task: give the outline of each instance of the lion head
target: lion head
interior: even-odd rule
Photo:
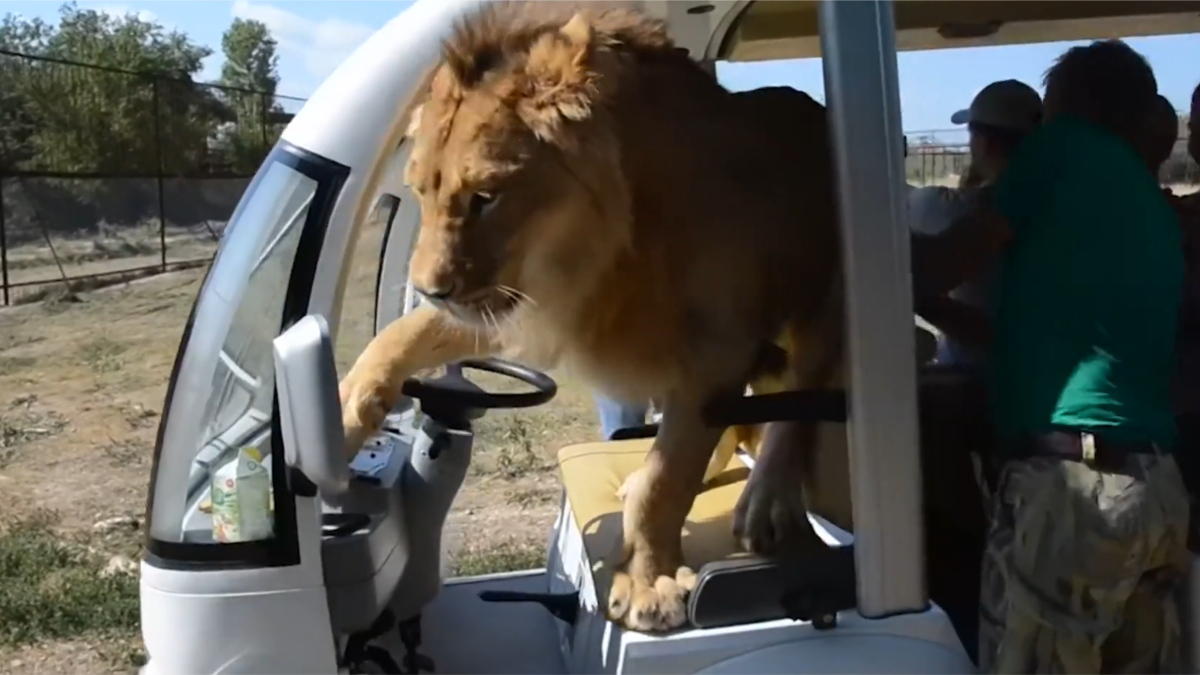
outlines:
[[[443,59],[432,74],[428,96],[411,114],[408,135],[414,147],[404,175],[421,208],[421,223],[410,266],[413,286],[428,300],[467,322],[493,326],[519,306],[546,306],[566,297],[579,299],[630,242],[631,200],[622,172],[619,133],[608,110],[620,75],[622,47],[631,43],[672,48],[661,24],[622,10],[563,15],[558,3],[534,3],[525,6],[489,5],[462,21],[444,46]]]

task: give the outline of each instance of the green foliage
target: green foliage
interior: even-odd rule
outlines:
[[[182,100],[173,100],[156,112],[156,75],[190,82],[212,50],[193,43],[185,35],[127,13],[123,18],[69,4],[61,6],[58,26],[8,15],[0,26],[0,47],[53,60],[2,59],[6,94],[21,122],[19,138],[4,138],[9,161],[20,168],[55,172],[152,175],[159,170],[158,136],[170,139],[172,147],[162,155],[198,160],[205,151],[207,131],[196,119],[192,109],[203,106],[204,93],[193,86]],[[81,62],[97,66],[88,69],[55,61]]]
[[[195,81],[212,49],[196,43],[186,35],[129,13],[120,17],[68,3],[61,7],[57,25],[8,13],[0,22],[0,49],[41,58],[35,60],[0,54],[0,169],[117,176],[196,175],[234,166],[243,173],[252,173],[274,140],[266,131],[267,111],[277,108],[273,98],[278,80],[276,46],[266,27],[259,22],[235,20],[222,42],[227,59],[221,82],[241,89],[227,92]]]
[[[137,577],[125,574],[105,574],[106,557],[91,551],[82,543],[63,538],[53,531],[53,514],[38,512],[23,518],[0,517],[0,646],[11,646],[44,640],[127,635],[137,631],[139,619]]]
[[[277,139],[278,133],[270,122],[272,113],[282,113],[282,109],[273,99],[279,79],[277,45],[266,25],[258,21],[236,18],[222,37],[222,48],[225,58],[219,83],[226,88],[223,92],[225,101],[236,116],[238,123],[234,125],[225,125],[218,131],[217,142],[228,158],[233,170],[240,173],[251,171],[261,162],[263,149],[272,146]]]
[[[194,42],[185,34],[129,13],[122,17],[72,4],[61,5],[56,23],[7,13],[0,21],[0,130],[0,177],[34,173],[121,178],[166,176],[187,178],[253,174],[278,137],[277,121],[281,109],[274,99],[278,81],[276,44],[265,24],[235,19],[222,41],[226,62],[218,85],[198,81],[211,48]],[[44,232],[70,231],[74,235],[98,229],[102,225],[143,225],[161,217],[156,183],[151,180],[80,180],[72,178],[25,179],[19,183],[9,181],[4,213],[10,243],[41,237]],[[207,217],[206,197],[195,197],[199,210],[175,202],[172,218]],[[179,186],[167,183],[166,194]]]

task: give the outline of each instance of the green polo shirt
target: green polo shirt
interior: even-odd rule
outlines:
[[[1014,239],[1003,255],[994,301],[995,330],[991,365],[994,420],[1002,437],[1068,426],[1116,440],[1155,442],[1168,449],[1176,435],[1168,396],[1175,363],[1174,347],[1184,265],[1178,220],[1141,158],[1123,140],[1079,119],[1058,118],[1044,125],[1020,146],[996,186],[995,205],[1009,222]]]

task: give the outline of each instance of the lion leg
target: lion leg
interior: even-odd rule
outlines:
[[[760,555],[810,551],[816,546],[824,546],[809,520],[804,487],[807,476],[815,462],[819,436],[816,423],[772,422],[765,426],[754,468],[736,507],[734,517],[734,533],[746,549]],[[841,320],[840,297],[828,297],[820,320],[803,329],[792,327],[785,332],[789,362],[787,388],[794,389],[840,383],[842,379]]]
[[[695,586],[696,574],[684,564],[681,537],[687,515],[700,488],[706,466],[723,431],[706,427],[700,417],[701,399],[693,395],[667,397],[662,425],[638,478],[629,483],[624,505],[624,539],[620,552],[621,563],[616,566],[607,602],[608,618],[632,629],[642,631],[663,631],[682,626],[686,620],[686,597]]]
[[[384,420],[400,398],[403,381],[421,371],[437,367],[468,357],[485,355],[493,351],[493,344],[483,331],[467,326],[431,307],[423,305],[391,323],[373,338],[339,386],[344,428],[344,452],[351,458],[368,438],[379,430]]]
[[[708,485],[718,476],[722,473],[734,455],[741,441],[743,434],[748,434],[749,430],[742,427],[730,427],[721,437],[704,474],[702,485]],[[617,492],[617,497],[623,501],[631,491],[636,489],[635,485],[644,479],[647,467],[642,467],[627,476]]]
[[[736,507],[734,518],[734,534],[748,551],[761,555],[778,555],[784,553],[803,553],[823,544],[808,519],[803,477],[811,464],[812,455],[816,450],[817,430],[814,424],[790,422],[774,422],[767,425],[755,465]]]

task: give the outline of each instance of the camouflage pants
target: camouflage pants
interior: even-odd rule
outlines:
[[[1182,671],[1178,596],[1187,572],[1188,499],[1176,463],[1171,456],[1148,454],[1131,457],[1127,470],[1117,473],[1099,470],[1090,464],[1046,457],[1010,461],[1002,468],[993,498],[992,521],[983,561],[979,653],[980,671],[994,673],[1161,673]]]

